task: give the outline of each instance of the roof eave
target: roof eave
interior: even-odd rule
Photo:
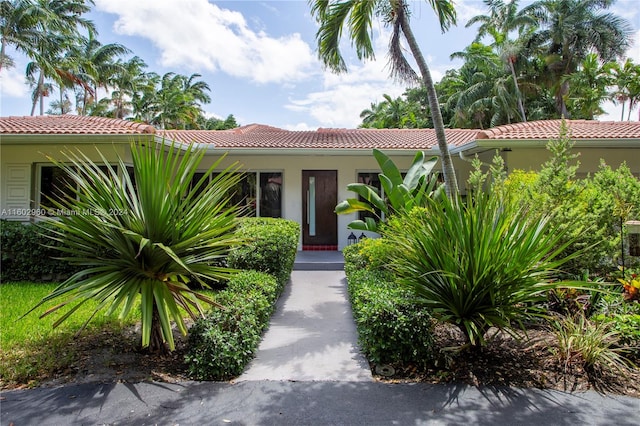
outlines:
[[[219,147],[207,151],[211,154],[224,152],[235,155],[256,155],[260,156],[273,155],[287,155],[291,156],[302,155],[327,156],[354,156],[371,155],[373,148],[355,148],[339,149],[331,148],[327,149],[309,148],[244,148]],[[389,155],[400,156],[414,156],[417,151],[424,151],[426,155],[439,155],[439,151],[432,149],[423,150],[417,149],[389,149],[383,148],[379,149]]]
[[[471,153],[488,149],[519,148],[545,148],[550,139],[479,139],[450,150],[452,154],[456,154],[460,152]],[[575,148],[616,148],[620,149],[627,148],[640,148],[640,138],[625,138],[615,139],[611,139],[573,139]]]
[[[150,134],[43,134],[22,133],[18,134],[0,134],[0,144],[4,145],[25,144],[31,144],[35,145],[42,144],[107,144],[112,143],[123,144],[127,144],[134,141],[142,139],[148,139],[154,135]]]

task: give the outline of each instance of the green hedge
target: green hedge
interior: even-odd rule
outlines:
[[[297,223],[289,220],[269,218],[250,218],[242,220],[238,232],[241,237],[247,240],[247,244],[233,251],[228,260],[230,267],[243,270],[228,282],[226,288],[216,295],[216,299],[225,309],[212,309],[204,319],[197,321],[190,329],[188,343],[188,351],[185,359],[191,376],[198,380],[226,380],[240,375],[253,357],[261,338],[262,333],[267,327],[276,302],[291,274],[297,251],[300,229]]]
[[[77,272],[78,268],[55,258],[61,256],[61,252],[52,247],[60,246],[59,242],[52,240],[46,236],[52,229],[51,225],[44,222],[37,224],[25,224],[14,221],[0,220],[0,246],[2,267],[0,271],[0,278],[1,282],[14,281],[29,281],[34,282],[53,281],[59,281]]]
[[[213,308],[205,318],[199,320],[189,329],[188,348],[185,358],[191,376],[198,380],[226,380],[240,375],[251,360],[259,344],[262,333],[267,326],[279,294],[279,286],[274,277],[262,272],[247,271],[237,274],[229,283],[227,289],[218,293],[215,300],[225,308]]]
[[[382,259],[384,255],[384,240],[380,239],[375,242],[362,243],[348,247],[343,250],[350,298],[358,330],[360,346],[371,363],[378,364],[403,364],[410,363],[424,366],[434,359],[433,319],[424,308],[414,301],[410,292],[402,288],[395,282],[392,274],[384,269]]]
[[[298,223],[289,220],[272,218],[244,218],[241,222],[237,232],[242,237],[247,239],[250,243],[232,251],[228,258],[229,266],[236,269],[262,271],[274,276],[281,287],[287,282],[290,276],[296,256],[300,232],[300,227]]]

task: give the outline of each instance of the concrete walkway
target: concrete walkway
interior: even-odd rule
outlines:
[[[262,340],[256,357],[238,381],[274,380],[299,381],[371,381],[372,377],[367,362],[357,348],[357,333],[347,295],[345,272],[327,270],[317,271],[296,270],[292,272],[291,279],[279,301],[269,327]]]

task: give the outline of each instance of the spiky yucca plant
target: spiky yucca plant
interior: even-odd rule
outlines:
[[[189,288],[187,284],[194,281],[206,286],[208,281],[228,278],[233,271],[221,265],[231,248],[240,242],[234,233],[238,208],[230,203],[231,188],[242,178],[237,165],[231,165],[209,182],[208,175],[220,166],[223,158],[218,159],[195,185],[192,181],[205,152],[190,145],[138,142],[131,145],[133,180],[126,172],[126,163],[120,158],[117,167],[98,165],[83,152],[65,152],[65,162],[49,159],[66,172],[73,194],[50,200],[59,213],[53,222],[56,231],[53,238],[62,242],[63,259],[84,269],[69,278],[35,307],[54,299],[65,298],[61,303],[45,312],[44,317],[67,305],[73,306],[53,324],[55,328],[91,298],[101,302],[95,310],[108,309],[108,314],[120,310],[119,315],[124,318],[140,298],[143,346],[153,350],[175,349],[171,320],[184,335],[187,331],[181,309],[193,319],[204,312],[200,302],[215,304],[212,299]],[[103,154],[99,153],[103,163],[109,165]]]
[[[559,244],[562,234],[551,232],[547,217],[533,214],[493,190],[489,193],[479,193],[465,203],[458,197],[443,197],[437,201],[429,198],[427,206],[392,218],[383,235],[391,247],[391,266],[401,282],[411,287],[422,302],[441,321],[454,324],[462,331],[471,346],[479,347],[485,345],[485,335],[490,326],[502,329],[524,328],[526,321],[545,314],[543,303],[549,290],[560,286],[587,287],[587,283],[554,281],[559,267],[569,259],[558,257],[569,243]]]

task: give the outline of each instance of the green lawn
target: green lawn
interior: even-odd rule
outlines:
[[[97,304],[94,300],[88,302],[57,328],[53,329],[52,324],[69,308],[65,308],[40,320],[39,316],[56,303],[52,302],[23,317],[40,299],[52,291],[58,284],[48,284],[22,282],[0,284],[0,385],[4,387],[13,383],[37,383],[39,378],[50,376],[52,372],[65,368],[78,356],[76,346],[72,344],[77,332],[91,315]],[[117,315],[109,317],[102,312],[98,313],[84,331],[82,331],[81,336],[90,336],[99,332],[120,330],[126,325],[134,323],[140,311],[134,308],[130,317],[123,321],[118,320]]]

